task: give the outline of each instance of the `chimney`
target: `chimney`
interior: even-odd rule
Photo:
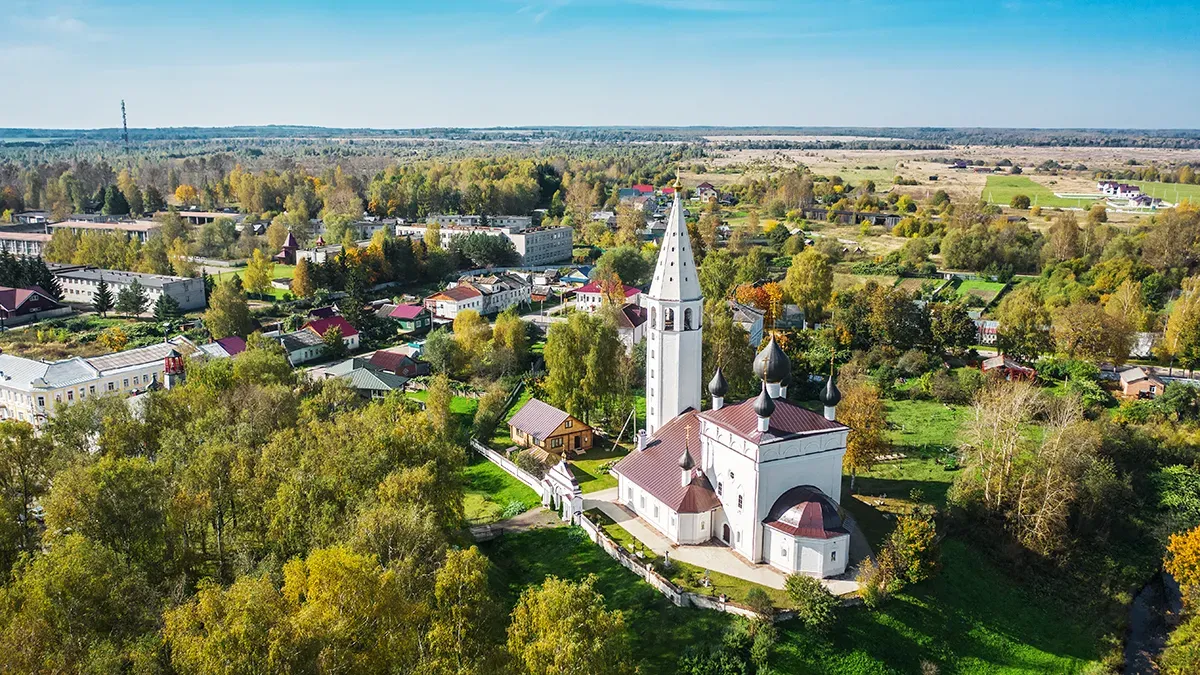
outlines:
[[[771,397],[768,393],[768,385],[764,383],[761,391],[753,406],[758,419],[757,428],[759,432],[764,432],[768,431],[770,422],[770,416],[774,411],[775,405]]]
[[[635,436],[636,442],[635,448],[639,452],[645,450],[648,439],[648,433],[643,429],[638,431]]]

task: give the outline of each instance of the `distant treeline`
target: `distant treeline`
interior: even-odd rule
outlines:
[[[520,143],[555,141],[582,143],[662,142],[671,143],[700,142],[710,136],[845,136],[917,143],[917,148],[929,148],[928,144],[945,144],[1193,148],[1200,147],[1200,129],[1033,129],[1009,128],[894,127],[519,127],[394,129],[340,128],[270,125],[264,126],[215,127],[134,128],[128,131],[133,144],[161,141],[261,140],[268,139],[295,141],[307,139],[349,143],[366,140],[482,141]],[[121,144],[123,140],[121,128],[84,130],[36,129],[0,129],[0,142],[47,145],[85,142]],[[839,147],[858,149],[853,144]]]

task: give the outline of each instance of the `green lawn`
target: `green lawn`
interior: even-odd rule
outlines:
[[[291,279],[294,275],[295,265],[275,264],[271,277],[272,279],[281,278],[286,278]],[[245,273],[245,266],[228,271],[213,275],[214,281],[219,282],[238,274],[244,281]],[[278,299],[282,299],[289,291],[271,287],[267,289],[267,293]]]
[[[981,280],[964,280],[959,285],[957,289],[957,296],[961,298],[971,295],[979,298],[986,303],[992,302],[1005,287],[1004,283]]]
[[[791,623],[780,624],[780,640],[769,662],[774,672],[793,674],[895,674],[920,673],[922,659],[939,665],[942,673],[1079,673],[1097,659],[1098,636],[1089,630],[1086,618],[1071,616],[1054,602],[1024,591],[992,565],[987,557],[954,538],[943,542],[943,570],[937,578],[896,595],[878,613],[859,607],[842,609],[838,622],[823,636]],[[674,673],[678,657],[689,645],[712,644],[732,617],[716,612],[676,607],[586,539],[579,528],[551,528],[504,536],[480,546],[494,564],[493,582],[498,595],[511,607],[522,589],[551,575],[576,581],[594,573],[608,608],[624,610],[633,636],[633,647],[645,673]]]
[[[494,464],[472,452],[473,462],[464,469],[465,487],[464,508],[468,522],[472,524],[483,524],[499,521],[505,516],[511,517],[540,504],[540,496],[523,483],[514,478]],[[514,501],[521,506],[513,506]]]
[[[453,396],[450,406],[451,413],[455,416],[459,423],[465,429],[470,429],[473,425],[475,413],[478,407],[478,398],[458,396]],[[423,402],[427,401],[428,393],[426,390],[422,390],[408,393],[408,397]]]
[[[604,466],[625,456],[629,451],[623,447],[611,448],[611,443],[608,439],[593,436],[597,446],[578,458],[573,458],[568,462],[584,494],[617,486],[617,481],[615,475],[603,470]]]
[[[1189,200],[1194,203],[1200,203],[1200,185],[1139,181],[1120,181],[1138,186],[1145,194],[1173,203],[1185,200]]]
[[[494,565],[492,580],[496,594],[511,609],[524,587],[541,583],[549,576],[578,581],[591,574],[596,575],[598,590],[605,596],[607,608],[623,610],[631,630],[635,655],[642,661],[644,673],[674,673],[678,657],[691,645],[717,644],[725,628],[732,619],[729,615],[711,611],[677,607],[643,581],[636,577],[589,540],[581,528],[544,528],[516,534],[509,534],[479,545]]]
[[[881,286],[889,288],[895,285],[898,280],[898,276],[888,275],[869,275],[834,272],[833,286],[835,291],[845,290],[857,287],[866,284],[867,281],[874,280]]]
[[[1014,196],[1023,194],[1029,197],[1032,205],[1047,207],[1070,207],[1087,208],[1097,200],[1084,198],[1068,199],[1057,197],[1052,190],[1028,177],[1021,175],[992,175],[987,177],[987,181],[982,193],[982,198],[990,203],[1008,206]]]

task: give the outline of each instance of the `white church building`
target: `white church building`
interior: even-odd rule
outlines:
[[[823,391],[824,417],[792,403],[785,398],[791,375],[790,361],[772,337],[754,360],[754,371],[763,383],[758,398],[726,405],[727,384],[719,368],[708,384],[712,408],[701,412],[702,295],[677,189],[649,292],[641,301],[650,313],[647,331],[647,430],[638,432],[637,448],[612,468],[618,479],[618,501],[676,544],[691,545],[714,541],[727,546],[749,562],[770,564],[786,573],[798,572],[819,577],[838,576],[845,571],[849,554],[849,537],[838,508],[848,428],[835,420],[835,408],[840,395],[831,377]]]

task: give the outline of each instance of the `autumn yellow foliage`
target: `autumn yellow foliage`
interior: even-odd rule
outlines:
[[[1171,574],[1179,584],[1183,593],[1185,602],[1195,597],[1200,590],[1200,526],[1184,533],[1171,535],[1167,548],[1167,554],[1164,566],[1167,572]]]

